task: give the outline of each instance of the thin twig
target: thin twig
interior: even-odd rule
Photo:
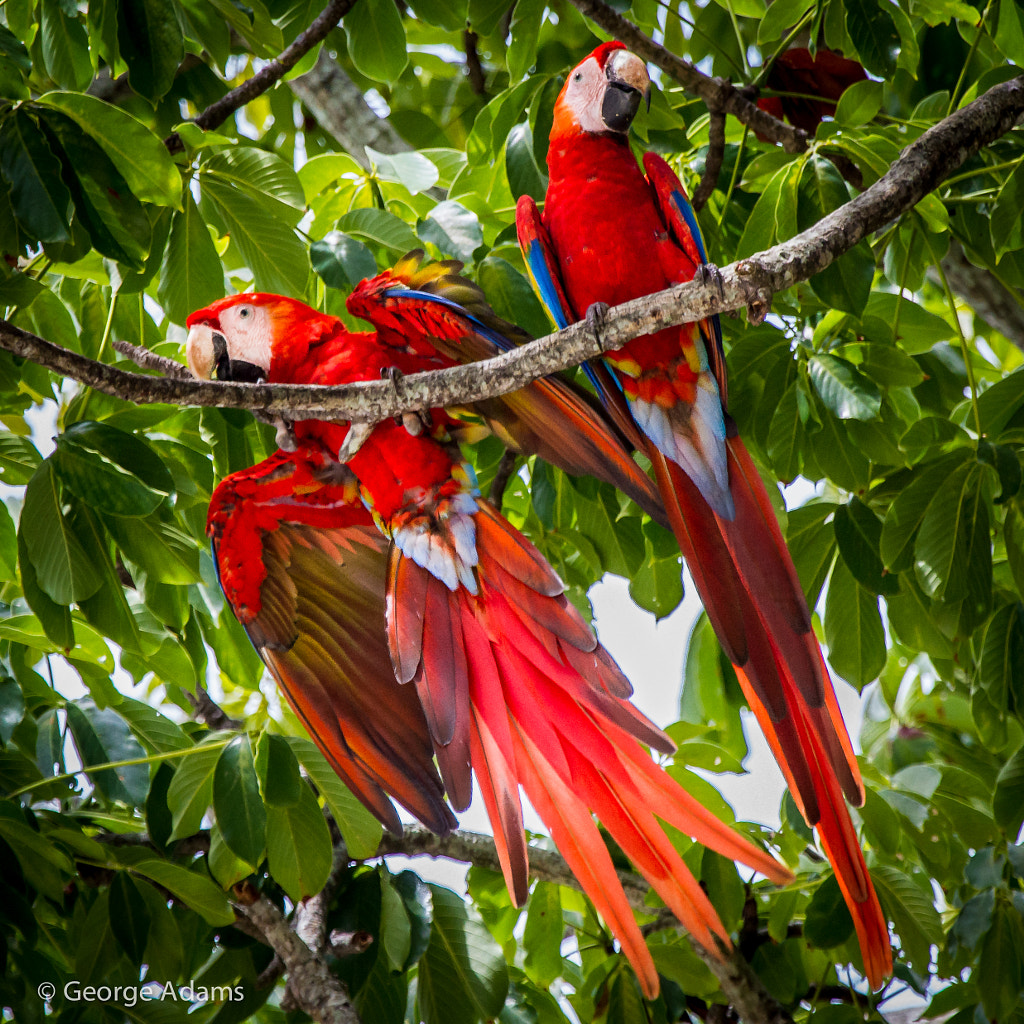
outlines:
[[[717,184],[723,161],[725,142],[726,115],[720,111],[712,110],[710,115],[709,134],[709,146],[705,162],[705,169],[700,181],[692,196],[692,206],[695,211],[702,209],[713,192]]]
[[[305,54],[324,39],[328,34],[351,9],[358,0],[330,0],[326,7],[302,33],[275,59],[270,61],[254,75],[206,108],[192,122],[205,131],[216,128],[242,107],[271,88],[300,61]],[[183,151],[185,145],[176,131],[163,140],[165,145],[171,154]]]

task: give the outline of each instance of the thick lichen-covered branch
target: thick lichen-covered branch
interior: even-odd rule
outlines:
[[[398,379],[330,387],[203,382],[147,376],[96,362],[0,320],[0,347],[104,392],[133,402],[245,408],[278,416],[376,422],[411,409],[461,405],[517,390],[534,380],[620,347],[633,337],[728,310],[746,307],[759,317],[768,311],[773,294],[812,277],[875,231],[914,206],[973,154],[1011,129],[1024,112],[1024,78],[1019,77],[996,86],[919,137],[875,184],[804,232],[768,250],[725,267],[714,284],[693,281],[614,307],[600,321],[596,332],[585,321],[487,361]]]

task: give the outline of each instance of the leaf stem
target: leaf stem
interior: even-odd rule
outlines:
[[[19,788],[7,794],[8,798],[12,799],[51,783],[73,779],[82,774],[90,775],[103,770],[152,764],[187,756],[200,751],[223,749],[231,742],[234,737],[229,739],[207,744],[197,744],[188,748],[150,755],[142,758],[125,759],[85,766],[74,771],[48,777]]]
[[[951,95],[949,105],[947,109],[947,117],[953,113],[956,108],[958,97],[970,64],[976,52],[982,36],[985,30],[985,22],[993,0],[989,0],[977,24],[977,30],[973,41],[962,68],[955,87]]]

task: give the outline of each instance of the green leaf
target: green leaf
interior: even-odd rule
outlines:
[[[824,623],[825,639],[829,653],[829,661],[838,674],[859,689],[876,678],[883,669],[886,659],[885,636],[876,596],[858,583],[843,560],[838,560],[833,569],[828,588]]]
[[[995,890],[989,888],[967,901],[963,906],[951,930],[953,936],[970,950],[976,950],[980,940],[988,931],[991,925],[995,903]]]
[[[647,557],[637,572],[630,578],[629,587],[630,596],[636,604],[653,614],[657,622],[671,614],[678,606],[683,598],[682,568],[679,555],[666,558]]]
[[[310,248],[310,258],[314,270],[329,287],[348,292],[364,279],[374,276],[377,272],[377,265],[371,252],[363,243],[339,231],[331,231],[321,240],[313,242]]]
[[[884,564],[893,572],[901,572],[911,568],[914,563],[914,546],[919,529],[930,504],[947,479],[970,458],[970,452],[963,449],[951,453],[929,464],[924,464],[916,469],[914,477],[894,499],[884,520],[880,542],[880,553]]]
[[[508,970],[501,951],[473,909],[451,890],[431,884],[434,917],[430,943],[419,965],[416,1008],[425,1024],[475,1024],[477,1020],[495,1018],[503,1008],[508,987]]]
[[[517,323],[533,336],[538,337],[548,334],[552,328],[551,322],[528,280],[512,264],[498,256],[490,255],[480,262],[477,269],[477,280],[495,312],[505,319]]]
[[[105,517],[104,522],[115,542],[126,558],[154,579],[166,584],[183,585],[199,582],[199,553],[193,540],[176,527],[156,515],[145,517],[122,518],[114,516]]]
[[[221,753],[213,776],[213,804],[218,824],[229,848],[244,861],[255,868],[262,858],[267,839],[267,821],[266,810],[260,794],[249,738],[244,734],[235,737]]]
[[[20,528],[40,589],[56,604],[63,605],[90,597],[99,589],[103,581],[101,573],[87,553],[62,512],[62,502],[54,464],[48,460],[42,464],[33,476],[26,489]]]
[[[991,210],[990,219],[992,242],[997,258],[1010,249],[1019,249],[1024,243],[1019,217],[1013,211],[1019,211],[1024,200],[1024,165],[1018,164],[1001,187],[996,201]]]
[[[505,164],[508,181],[513,197],[517,199],[523,195],[529,195],[539,202],[543,201],[547,186],[547,176],[538,165],[534,150],[534,139],[529,123],[525,122],[513,127],[507,138],[505,153]]]
[[[130,434],[103,423],[83,421],[75,424],[58,437],[53,462],[63,484],[84,503],[100,512],[121,516],[145,517],[153,513],[165,497],[174,493],[173,479],[163,464],[146,443]]]
[[[471,263],[475,252],[483,243],[482,229],[477,215],[456,201],[446,200],[434,207],[425,219],[420,220],[417,225],[417,233],[423,241],[432,243],[445,255],[453,256],[465,263]]]
[[[9,485],[19,485],[27,483],[34,473],[42,460],[38,450],[28,438],[3,432],[0,436],[0,481]]]
[[[136,884],[127,872],[121,871],[116,873],[110,888],[110,926],[115,938],[130,960],[136,963],[143,963],[151,922],[149,911]]]
[[[354,65],[360,73],[374,80],[391,84],[397,81],[408,62],[405,29],[395,4],[390,0],[366,0],[365,4],[360,6],[359,17],[346,17],[343,22],[348,42],[348,51]]]
[[[864,66],[872,74],[884,79],[892,78],[896,70],[896,56],[900,47],[900,39],[893,18],[884,5],[875,0],[845,0],[846,28]]]
[[[320,892],[327,880],[332,864],[332,847],[330,833],[323,813],[310,788],[300,784],[299,798],[290,805],[272,805],[267,807],[266,826],[267,857],[270,873],[294,902]]]
[[[339,231],[351,235],[360,236],[374,241],[400,255],[404,254],[419,247],[419,241],[410,227],[398,217],[386,211],[373,208],[363,208],[351,211],[339,219],[337,227]]]
[[[170,840],[189,837],[200,830],[203,818],[212,802],[214,774],[221,754],[222,747],[206,747],[199,745],[187,756],[179,760],[168,790],[167,801],[173,816],[173,829]]]
[[[873,120],[881,108],[883,93],[882,83],[871,80],[867,80],[854,83],[844,90],[836,106],[835,121],[846,128],[860,127]]]
[[[848,361],[827,353],[823,353],[813,357],[809,362],[809,372],[811,380],[825,405],[841,420],[855,419],[868,421],[878,417],[881,405],[881,396],[876,386]]]
[[[132,863],[131,870],[153,881],[167,889],[187,906],[196,912],[209,924],[215,927],[234,924],[235,916],[224,893],[209,879],[178,865],[163,860],[151,859]]]
[[[66,605],[56,602],[45,593],[38,584],[36,571],[29,556],[24,529],[18,533],[18,562],[24,597],[35,618],[42,627],[46,637],[59,647],[67,650],[74,646],[75,638],[70,610]]]
[[[705,849],[701,862],[701,881],[706,890],[708,896],[726,927],[730,932],[738,925],[742,916],[745,897],[744,887],[734,862],[709,849]]]
[[[885,595],[896,593],[899,589],[899,579],[885,572],[879,552],[882,524],[873,511],[857,498],[853,496],[847,504],[836,509],[833,525],[840,553],[857,582],[874,594]]]
[[[142,269],[152,241],[153,227],[144,209],[102,147],[83,131],[74,120],[54,108],[38,108],[51,147],[60,153],[64,168],[64,181],[71,194],[77,217],[98,252],[136,271]]]
[[[124,720],[111,708],[99,709],[91,698],[82,698],[66,705],[69,726],[83,764],[87,766],[145,758],[147,754],[132,734]],[[149,771],[145,763],[91,772],[90,777],[107,799],[135,806],[143,806],[149,787]]]
[[[173,81],[184,53],[182,36],[172,0],[133,0],[132,3],[117,3],[118,39],[120,55],[127,65],[129,82],[134,90],[151,101],[156,101],[167,93]]]
[[[10,186],[10,201],[15,215],[32,237],[44,242],[66,242],[72,237],[68,218],[71,196],[61,177],[61,165],[36,123],[24,109],[17,109],[0,123],[0,172]]]
[[[157,296],[169,319],[174,323],[183,324],[190,313],[205,307],[225,294],[223,269],[213,241],[190,192],[185,192],[181,209],[172,216],[167,245],[160,271]]]
[[[602,488],[594,500],[580,499],[578,503],[578,529],[592,543],[600,556],[605,571],[629,578],[640,568],[644,557],[645,549],[639,517],[619,517],[619,512],[611,497]]]
[[[405,902],[394,885],[385,864],[381,863],[380,870],[381,914],[380,935],[381,947],[391,971],[403,971],[409,959],[412,946],[412,931],[410,919],[405,907]]]
[[[808,607],[812,609],[817,605],[819,595],[830,570],[835,556],[836,544],[834,532],[824,528],[825,521],[837,508],[836,504],[815,502],[790,511],[788,515],[787,534],[787,544],[803,588]]]
[[[148,750],[154,753],[162,753],[189,749],[193,744],[182,728],[155,708],[148,704],[125,695],[116,707],[117,712],[127,723],[135,735]]]
[[[367,145],[366,154],[378,179],[397,183],[403,186],[413,195],[426,191],[436,185],[439,179],[439,171],[434,163],[418,152],[408,152],[393,154],[380,153]]]
[[[811,945],[824,949],[829,949],[843,944],[853,934],[854,924],[834,874],[832,874],[821,883],[807,907],[805,925],[805,937]]]
[[[930,502],[923,518],[915,547],[915,570],[922,588],[928,596],[948,603],[968,598],[982,602],[991,600],[991,580],[992,570],[988,507],[981,489],[981,468],[975,463],[961,466],[947,477]]]
[[[795,25],[813,5],[813,0],[776,0],[768,6],[767,11],[758,26],[757,35],[757,41],[759,45],[776,43],[785,36],[787,30]]]
[[[92,78],[92,69],[89,57],[88,37],[85,28],[79,20],[74,6],[69,7],[60,0],[43,0],[40,11],[40,32],[43,62],[50,77],[64,88],[79,90],[86,88]]]
[[[559,886],[549,882],[541,881],[536,884],[529,900],[526,923],[522,943],[525,952],[524,969],[528,977],[542,988],[547,988],[563,971],[561,944],[565,929],[563,920]]]
[[[1019,748],[1000,770],[993,796],[993,810],[997,823],[1011,841],[1015,841],[1024,823],[1024,748]],[[1018,611],[1018,629],[1020,628]]]
[[[208,867],[211,875],[220,887],[226,890],[252,874],[252,868],[232,852],[226,843],[219,827],[215,823],[210,830],[210,848],[208,856]]]
[[[182,198],[182,176],[162,140],[141,122],[120,108],[88,94],[51,92],[43,95],[35,102],[61,111],[73,120],[102,147],[138,199],[163,206],[179,206]]]
[[[791,166],[787,164],[775,172],[759,197],[746,223],[737,248],[737,258],[741,259],[769,248],[777,236],[777,211],[783,186],[790,174]]]
[[[298,762],[287,740],[283,737],[265,732],[258,738],[255,759],[255,766],[264,800],[269,807],[285,808],[293,806],[299,801],[305,786],[301,778]]]
[[[20,685],[13,678],[3,677],[0,681],[0,741],[5,746],[10,743],[15,730],[24,717],[26,705]]]
[[[801,383],[795,380],[787,389],[772,414],[768,437],[768,452],[773,467],[782,481],[791,481],[798,475],[800,468],[801,443],[803,436],[803,426],[799,411],[801,392]]]
[[[992,1021],[1008,1019],[1017,1004],[1024,981],[1020,951],[1024,946],[1024,922],[1019,911],[1004,891],[997,890],[991,925],[982,943],[977,966],[972,977],[977,987],[985,1014]]]
[[[1024,65],[1024,17],[1017,4],[1010,2],[1000,3],[997,26],[994,38],[996,44],[1006,57],[1019,67]]]
[[[888,865],[879,865],[870,872],[883,909],[888,919],[892,920],[907,962],[919,972],[928,972],[931,945],[941,945],[943,941],[943,928],[930,888],[920,886],[908,875]]]
[[[288,742],[302,766],[323,797],[340,829],[350,855],[355,859],[365,859],[373,856],[379,847],[382,828],[377,820],[341,782],[320,751],[310,739],[295,737],[287,737]]]

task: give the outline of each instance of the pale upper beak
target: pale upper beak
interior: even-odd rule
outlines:
[[[207,380],[212,379],[217,368],[218,358],[227,360],[227,345],[223,335],[216,333],[209,323],[194,324],[189,330],[186,342],[186,357],[189,368],[195,377]]]
[[[602,103],[602,121],[609,130],[621,133],[627,132],[638,110],[642,99],[650,110],[651,83],[645,64],[637,55],[625,50],[617,50],[610,55],[605,66],[605,72],[608,83]]]

